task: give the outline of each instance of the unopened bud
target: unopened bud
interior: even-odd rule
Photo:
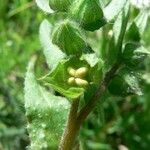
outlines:
[[[105,24],[105,21],[103,16],[103,12],[99,4],[99,0],[77,0],[71,5],[70,9],[70,13],[69,11],[71,17],[73,18],[78,22],[79,22],[82,27],[86,30],[93,31],[98,29]]]
[[[68,70],[69,75],[73,76],[74,77],[75,77],[76,71],[76,70],[71,67],[69,67]]]
[[[79,86],[84,87],[88,85],[88,82],[85,80],[79,78],[75,78],[75,83]]]
[[[80,78],[81,78],[85,77],[86,73],[87,75],[88,69],[87,67],[82,67],[78,69],[77,69],[75,73],[75,77]]]
[[[85,43],[85,38],[84,38],[82,33],[81,32],[80,28],[78,28],[77,24],[68,20],[65,20],[65,21],[59,24],[54,31],[52,35],[52,42],[58,46],[62,51],[68,55],[78,55],[78,56],[82,54],[82,52],[87,46],[86,41]]]
[[[68,84],[70,84],[71,85],[75,83],[75,78],[74,77],[70,77],[68,80]]]

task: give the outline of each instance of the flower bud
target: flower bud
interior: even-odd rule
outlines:
[[[118,96],[125,96],[129,94],[128,92],[127,92],[129,87],[128,86],[126,82],[125,82],[123,78],[117,75],[112,79],[112,80],[109,85],[108,88],[109,92],[113,95]]]
[[[73,76],[74,78],[75,76],[76,70],[71,67],[69,67],[68,70],[69,75]]]
[[[71,85],[75,83],[75,78],[74,77],[70,77],[68,80],[68,84]]]
[[[75,81],[76,85],[83,87],[87,86],[88,84],[89,83],[85,80],[79,78],[75,78]]]
[[[86,73],[87,75],[88,69],[87,67],[82,67],[78,69],[77,69],[75,73],[75,77],[80,78],[81,78],[85,77]]]
[[[67,11],[73,0],[49,0],[49,4],[50,6],[53,10],[62,11]]]
[[[98,29],[105,24],[105,21],[103,17],[103,12],[99,4],[99,0],[77,0],[71,5],[70,10],[69,12],[71,17],[75,19],[76,21],[80,23],[82,27],[86,30],[93,31]]]
[[[82,35],[83,35],[77,26],[77,25],[72,22],[71,22],[68,20],[65,21],[59,24],[58,26],[54,31],[52,37],[52,42],[58,46],[62,51],[68,55],[81,55],[83,50],[87,47],[86,43]]]

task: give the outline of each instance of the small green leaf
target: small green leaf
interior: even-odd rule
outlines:
[[[26,114],[28,121],[28,125],[27,127],[31,141],[30,149],[33,150],[41,150],[46,149],[44,150],[51,149],[57,149],[58,143],[63,132],[63,131],[67,117],[70,106],[69,102],[64,98],[56,96],[47,91],[37,83],[33,72],[34,65],[34,61],[32,60],[29,64],[26,75],[25,82],[25,104]]]
[[[49,0],[50,6],[53,10],[60,11],[67,11],[73,0]]]
[[[59,24],[54,30],[53,34],[52,35],[52,42],[58,46],[66,55],[75,55],[79,56],[81,55],[83,50],[86,49],[87,45],[87,43],[85,41],[85,37],[82,35],[84,35],[81,31],[81,30],[76,23],[73,22],[69,20],[66,20],[60,23]]]
[[[128,0],[112,0],[104,9],[104,15],[108,22],[109,21],[110,21],[114,19],[120,12],[124,7],[127,1]]]
[[[123,96],[134,95],[142,95],[142,92],[139,86],[139,81],[137,75],[127,68],[123,68],[118,74],[114,76],[114,77],[110,83],[108,87],[109,92],[113,95],[118,96],[125,97]]]
[[[121,12],[119,14],[116,20],[115,21],[113,28],[113,31],[116,45],[117,44],[121,44],[118,42],[121,42],[123,37],[124,37],[124,35],[126,28],[129,15],[129,5],[127,2],[126,4],[123,8]]]
[[[150,54],[150,52],[141,45],[136,43],[127,43],[125,46],[124,51],[123,49],[122,59],[123,57],[123,62],[127,65],[131,67],[135,67],[137,68],[140,64],[144,62],[144,60],[146,57],[146,56]]]
[[[45,86],[49,86],[53,88],[61,94],[70,99],[74,99],[80,96],[84,93],[84,88],[76,86],[77,85],[72,85],[68,84],[68,80],[71,76],[72,77],[68,72],[68,68],[72,67],[73,68],[77,69],[81,67],[86,67],[87,65],[86,63],[75,58],[71,58],[73,59],[63,60],[61,61],[53,72],[52,72],[46,77],[41,81],[45,83],[44,84]]]
[[[36,0],[36,3],[40,9],[47,13],[53,13],[53,10],[50,8],[49,4],[49,0]]]
[[[79,23],[84,29],[89,31],[93,31],[98,29],[104,25],[105,25],[106,22],[103,16],[103,12],[100,6],[99,0],[77,0],[71,5],[69,15],[78,22],[79,22]]]
[[[102,67],[103,65],[103,61],[97,57],[95,53],[91,53],[93,54],[83,54],[81,58],[82,59],[86,61],[87,61],[90,66],[90,67],[94,67],[100,60]]]
[[[109,59],[107,60],[108,66],[108,68],[113,64],[119,59],[120,59],[120,54],[122,49],[122,45],[124,37],[124,35],[125,33],[128,20],[129,8],[128,2],[125,7],[124,5],[124,9],[122,9],[122,10],[119,14],[116,20],[115,21],[113,28],[113,32],[114,34],[111,39],[110,44],[109,42],[108,57]]]
[[[130,25],[127,30],[126,37],[125,37],[127,42],[128,41],[138,42],[140,41],[142,37],[144,32],[147,25],[148,19],[148,15],[145,11],[141,11],[138,15]]]
[[[146,11],[142,10],[144,11],[141,11],[137,17],[135,19],[136,26],[138,27],[140,35],[144,35],[143,34],[147,25],[149,15]]]
[[[41,23],[39,32],[40,36],[40,39],[42,46],[44,50],[43,51],[46,58],[46,61],[49,67],[49,68],[53,70],[56,67],[60,60],[64,58],[65,56],[65,55],[56,45],[52,44],[52,41],[50,37],[52,27],[47,20],[45,20]]]
[[[129,42],[130,41],[135,42],[139,42],[141,40],[141,36],[139,32],[139,28],[137,26],[135,22],[134,22],[129,26],[129,30],[128,28],[125,36],[125,40]]]
[[[108,66],[110,66],[115,63],[119,58],[120,60],[120,54],[122,50],[123,41],[126,30],[127,25],[128,21],[129,11],[129,5],[127,2],[126,5],[119,14],[116,20],[115,21],[113,28],[113,31],[114,35],[111,40],[110,43],[110,47],[108,51]]]

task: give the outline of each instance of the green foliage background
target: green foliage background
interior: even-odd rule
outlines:
[[[0,0],[0,150],[24,150],[29,143],[28,135],[26,129],[26,121],[24,107],[23,87],[26,67],[32,55],[37,55],[38,59],[38,63],[42,68],[38,67],[37,74],[39,76],[43,74],[43,70],[45,71],[47,67],[44,63],[44,57],[42,53],[38,32],[39,26],[45,15],[41,12],[39,10],[33,1],[25,0]],[[93,113],[89,116],[87,121],[84,125],[81,132],[81,144],[84,149],[91,150],[116,150],[122,144],[132,150],[150,150],[150,59],[146,58],[145,65],[146,72],[144,74],[145,82],[143,82],[144,95],[140,97],[127,97],[126,99],[111,97],[97,107]],[[143,37],[143,38],[149,50],[150,50],[150,46],[149,42],[150,38],[150,21]],[[97,45],[96,40],[90,42],[96,47]],[[45,16],[52,21],[55,17],[48,18],[48,16]],[[91,36],[96,37],[92,33]]]

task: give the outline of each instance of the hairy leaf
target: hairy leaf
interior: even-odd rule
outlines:
[[[98,0],[75,0],[70,9],[70,13],[69,11],[71,17],[75,19],[84,29],[89,31],[93,31],[98,29],[104,25],[105,25],[106,22],[103,16],[103,12],[101,8]]]
[[[135,22],[139,30],[139,33],[142,35],[144,32],[147,25],[149,15],[148,14],[146,11],[141,11],[137,17],[135,18]]]
[[[95,53],[91,53],[93,54],[86,54],[82,55],[82,58],[80,59],[86,60],[90,66],[90,67],[94,67],[100,60],[101,64],[102,65],[103,65],[103,61],[97,57]]]
[[[126,39],[127,41],[140,42],[140,41],[142,37],[144,32],[147,25],[148,19],[148,15],[146,11],[141,11],[131,24],[129,25],[126,35]]]
[[[129,6],[127,2],[126,7],[125,5],[123,10],[122,8],[122,10],[119,14],[116,20],[115,21],[113,28],[113,31],[114,35],[111,40],[108,54],[109,59],[108,60],[108,66],[110,66],[116,62],[119,57],[120,59],[120,54],[122,50],[122,46],[124,38],[124,36],[125,34],[128,21],[129,10]]]
[[[50,7],[49,4],[49,0],[36,0],[36,2],[39,8],[43,10],[44,12],[49,13],[53,13],[53,11]]]
[[[141,45],[136,43],[127,43],[125,46],[124,50],[123,51],[123,57],[122,57],[125,64],[131,67],[135,67],[137,68],[140,64],[144,62],[144,60],[146,57],[146,56],[150,54],[150,52]]]
[[[137,26],[135,22],[134,21],[131,25],[130,23],[129,29],[128,27],[125,37],[125,39],[128,43],[130,41],[135,42],[139,42],[141,40],[141,36],[139,32],[139,28]]]
[[[70,67],[78,69],[78,68],[86,66],[86,64],[82,62],[77,61],[77,59],[72,58],[74,59],[69,60],[71,59],[61,61],[58,65],[55,70],[46,77],[43,79],[44,83],[44,85],[49,86],[53,88],[60,93],[65,96],[69,98],[70,99],[74,99],[78,97],[83,94],[84,90],[83,88],[73,85],[68,84],[68,80],[70,76],[71,77],[68,72],[68,68]]]
[[[51,39],[50,36],[52,27],[47,20],[45,20],[41,23],[39,32],[40,34],[40,39],[42,46],[44,50],[43,51],[46,58],[46,61],[49,67],[49,68],[53,70],[57,65],[61,59],[65,57],[65,55],[57,46],[53,44]]]
[[[59,64],[54,71],[49,74],[41,79],[41,83],[44,83],[45,86],[49,86],[53,88],[61,94],[70,99],[74,99],[82,95],[87,88],[88,87],[82,87],[84,86],[75,83],[71,84],[70,85],[68,81],[70,77],[74,77],[74,79],[79,78],[74,76],[73,76],[68,73],[68,70],[70,67],[75,69],[76,70],[80,68],[84,67],[88,68],[87,75],[81,79],[88,81],[90,87],[90,84],[98,84],[98,82],[102,77],[102,64],[103,63],[99,62],[93,67],[90,67],[89,63],[84,60],[81,60],[75,57],[65,60],[62,60]],[[98,71],[95,71],[96,70]]]
[[[87,45],[85,37],[83,36],[84,34],[78,26],[79,25],[67,19],[57,25],[52,35],[52,42],[58,46],[66,55],[75,55],[79,57],[82,53],[83,50],[86,49]]]
[[[129,4],[127,3],[119,14],[114,24],[113,29],[115,41],[115,43],[120,45],[121,44],[122,44],[122,39],[123,41],[124,34],[126,30],[127,23],[129,12]],[[120,41],[121,43],[119,43]]]
[[[68,102],[65,98],[55,96],[49,92],[47,91],[37,83],[33,72],[34,63],[32,60],[29,64],[25,80],[25,104],[26,114],[28,121],[28,130],[31,141],[31,145],[30,146],[31,150],[41,150],[46,149],[44,150],[53,149],[57,149],[57,146],[64,128],[68,113],[69,108],[70,106]]]
[[[124,69],[120,70],[119,74],[114,76],[114,77],[110,83],[108,87],[109,92],[114,95],[116,96],[120,96],[122,97],[130,95],[142,95],[142,92],[139,86],[139,82],[138,75],[129,69],[127,68],[122,68]]]
[[[128,0],[112,0],[104,9],[104,15],[108,22],[109,21],[110,21],[114,19],[119,13],[123,8],[125,5],[127,1]]]

